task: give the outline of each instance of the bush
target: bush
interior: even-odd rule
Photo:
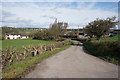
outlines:
[[[78,39],[77,37],[76,39],[72,39],[72,40],[76,40],[82,42],[83,43],[87,41],[88,40],[84,38],[80,38]]]
[[[50,31],[51,30],[42,30],[37,32],[34,34],[34,35],[33,39],[46,40],[57,40],[58,38],[59,37],[55,37]]]
[[[5,37],[2,33],[2,40],[6,39],[5,38]]]
[[[116,41],[112,42],[108,41],[103,42],[97,41],[93,41],[95,42],[84,42],[84,45],[87,50],[93,55],[106,59],[111,62],[112,61],[116,62],[115,61],[116,59],[117,62],[120,61],[120,42]]]

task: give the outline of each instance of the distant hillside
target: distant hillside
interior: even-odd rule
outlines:
[[[2,34],[5,35],[5,33],[10,34],[12,33],[17,34],[23,34],[39,31],[37,30],[42,30],[47,28],[16,28],[4,26],[3,28],[2,26]]]

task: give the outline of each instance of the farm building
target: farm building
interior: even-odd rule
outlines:
[[[20,35],[21,37],[21,39],[25,39],[30,38],[28,36],[24,35]]]
[[[29,38],[29,37],[25,35],[15,34],[6,34],[5,37],[5,39],[25,39]]]

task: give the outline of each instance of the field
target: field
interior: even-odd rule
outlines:
[[[2,47],[2,40],[0,40],[0,50]]]
[[[27,33],[33,32],[40,31],[38,30],[19,30],[19,32],[29,32]]]
[[[118,36],[114,36],[114,37],[102,38],[100,38],[100,41],[118,41]],[[96,38],[92,38],[92,40],[96,40]]]
[[[23,50],[22,47],[23,46],[34,45],[45,44],[49,44],[56,43],[56,41],[48,41],[40,40],[26,39],[21,39],[17,40],[2,40],[2,48],[5,49],[8,47],[13,47],[19,50]]]

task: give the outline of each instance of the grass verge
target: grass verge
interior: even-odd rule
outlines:
[[[31,71],[29,70],[35,66],[35,64],[36,64],[40,62],[42,60],[54,54],[66,49],[72,45],[70,44],[69,44],[65,46],[60,49],[54,49],[56,50],[49,52],[45,52],[47,53],[43,54],[33,57],[26,59],[22,61],[20,61],[16,63],[14,63],[7,67],[3,69],[2,70],[2,77],[3,79],[8,78],[6,79],[15,78],[19,78],[23,76],[29,71]]]

